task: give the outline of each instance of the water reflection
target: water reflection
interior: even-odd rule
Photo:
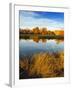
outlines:
[[[54,41],[58,44],[65,41],[63,40],[65,39],[44,39],[35,38],[31,39],[19,39],[22,40],[32,40],[37,43],[39,43],[41,41],[43,43],[47,43],[45,42],[52,40],[56,40]]]
[[[55,53],[59,52],[64,51],[64,41],[63,40],[51,39],[41,39],[36,38],[32,39],[25,39],[27,40],[23,39],[20,39],[19,44],[19,49],[20,57],[22,57],[26,55],[30,55],[31,53],[31,55],[35,53],[44,52],[54,53],[55,51]]]
[[[44,43],[48,42],[47,41],[47,39],[42,39],[34,38],[32,39],[33,41],[39,43],[37,42],[42,41]]]

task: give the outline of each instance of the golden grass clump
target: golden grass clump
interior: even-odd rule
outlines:
[[[64,75],[64,53],[63,52],[57,53],[52,53],[52,54],[44,52],[39,53],[35,54],[31,57],[31,61],[29,63],[29,60],[23,60],[21,61],[20,59],[20,67],[24,69],[24,70],[28,70],[28,76],[31,77],[44,77],[42,78],[49,77],[63,77]]]
[[[41,53],[39,54],[35,54],[33,57],[33,61],[31,62],[33,62],[30,66],[29,74],[32,75],[36,74],[37,76],[40,75],[43,77],[49,77],[56,76],[60,71],[60,70],[64,68],[64,60],[62,55],[64,54],[59,53],[59,56],[56,58],[55,54]]]

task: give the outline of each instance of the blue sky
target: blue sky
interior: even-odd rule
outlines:
[[[64,13],[62,12],[47,12],[33,11],[28,11],[20,10],[19,13],[19,22],[20,26],[19,24],[20,28],[30,28],[31,29],[35,27],[43,28],[44,27],[48,28],[48,30],[57,30],[64,29]]]

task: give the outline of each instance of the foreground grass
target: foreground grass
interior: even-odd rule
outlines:
[[[20,63],[19,67],[20,65],[20,78],[19,76],[20,79],[31,78],[40,78],[55,77],[63,77],[64,75],[64,53],[62,52],[58,53],[54,53],[50,54],[51,53],[46,53],[40,52],[42,53],[34,54],[33,56],[29,57],[24,57],[24,58],[20,60],[19,65]]]

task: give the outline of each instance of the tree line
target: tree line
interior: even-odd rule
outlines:
[[[46,29],[48,28],[45,28],[39,29],[39,27],[36,27],[31,30],[29,29],[21,29],[19,30],[20,34],[37,34],[48,35],[46,34],[50,35],[54,35],[56,34],[52,31]]]

